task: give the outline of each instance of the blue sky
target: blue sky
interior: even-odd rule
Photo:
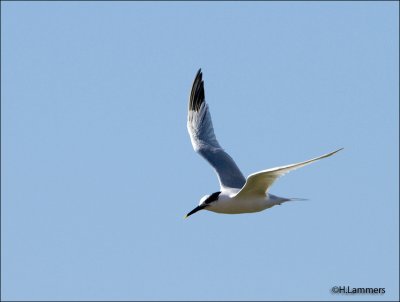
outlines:
[[[166,3],[122,2],[1,2],[1,26],[1,149],[2,159],[1,252],[2,300],[147,300],[151,299],[176,300],[399,300],[399,294],[399,69],[398,2],[173,2]],[[206,94],[218,139],[246,175],[267,168],[305,160],[344,146],[338,155],[291,173],[275,183],[270,192],[281,196],[309,198],[309,201],[288,203],[260,213],[241,215],[223,215],[202,211],[185,220],[183,216],[194,207],[202,196],[219,190],[216,176],[206,162],[193,152],[186,128],[187,97],[195,74],[201,66],[204,74]],[[385,287],[385,295],[332,295],[329,288],[336,286]]]

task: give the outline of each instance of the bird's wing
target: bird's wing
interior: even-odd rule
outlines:
[[[266,193],[275,181],[277,179],[282,176],[291,171],[307,165],[320,159],[328,157],[343,149],[343,148],[337,150],[327,154],[302,162],[294,164],[273,168],[265,170],[249,175],[243,188],[237,193],[236,197],[245,197],[251,195],[260,195],[265,196]]]
[[[234,161],[223,149],[219,144],[215,136],[213,128],[211,116],[208,108],[208,104],[205,102],[204,83],[202,79],[202,73],[200,68],[193,83],[189,101],[187,126],[188,130],[194,150],[207,160],[214,168],[218,176],[221,188],[242,188],[245,183],[245,179],[240,170]]]

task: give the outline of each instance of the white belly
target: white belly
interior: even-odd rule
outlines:
[[[228,198],[220,200],[205,208],[207,210],[219,213],[232,214],[249,213],[258,212],[264,210],[273,206],[279,203],[271,200],[266,197],[261,197],[243,200],[244,199],[237,199],[228,197]]]

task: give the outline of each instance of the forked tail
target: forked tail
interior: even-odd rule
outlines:
[[[310,199],[300,198],[288,198],[288,201],[306,201]]]

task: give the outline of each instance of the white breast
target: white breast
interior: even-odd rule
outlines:
[[[261,196],[256,198],[246,199],[241,199],[235,198],[236,192],[222,192],[219,196],[218,201],[211,204],[205,209],[211,211],[219,213],[234,214],[247,213],[258,212],[270,207],[276,204],[270,203],[267,196],[263,197]]]

